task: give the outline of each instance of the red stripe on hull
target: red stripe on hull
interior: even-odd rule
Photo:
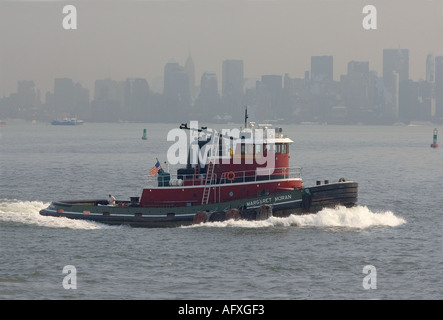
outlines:
[[[257,181],[242,183],[232,183],[212,185],[209,198],[209,203],[213,203],[222,202],[246,198],[275,193],[295,188],[302,188],[302,179],[290,179],[292,180]],[[202,201],[204,186],[194,186],[190,187],[184,186],[183,187],[149,188],[143,190],[140,202],[140,206],[167,206],[171,207],[176,206],[185,206],[200,205]]]

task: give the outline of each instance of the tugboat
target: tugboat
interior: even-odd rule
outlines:
[[[245,129],[238,131],[238,136],[219,133],[204,127],[200,129],[183,123],[179,130],[189,130],[189,135],[199,136],[190,146],[186,166],[177,170],[176,174],[172,175],[164,170],[158,161],[151,171],[152,178],[151,185],[143,189],[140,197],[130,197],[130,200],[111,200],[103,199],[54,201],[46,208],[40,211],[41,215],[87,220],[114,225],[129,225],[133,227],[173,227],[233,219],[259,220],[266,219],[271,216],[284,217],[293,214],[308,214],[315,213],[326,207],[344,206],[351,207],[356,205],[358,194],[358,183],[341,178],[338,182],[330,183],[326,179],[323,184],[318,180],[315,186],[305,187],[301,177],[301,167],[289,167],[289,148],[294,141],[284,135],[281,128],[272,129],[270,125],[260,125],[256,129],[253,122],[247,129],[245,117]],[[198,152],[198,161],[193,160]]]

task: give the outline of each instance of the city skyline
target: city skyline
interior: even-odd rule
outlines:
[[[335,63],[336,57],[332,55],[309,56],[309,65],[303,74],[294,76],[287,71],[281,74],[273,72],[265,74],[259,74],[254,77],[243,74],[243,89],[254,88],[256,81],[260,81],[263,76],[287,76],[301,79],[307,76],[315,78],[316,68],[313,64],[313,61],[318,61],[327,60],[328,76],[329,80],[337,82],[341,82],[341,77],[349,73],[350,63],[364,64],[368,71],[376,72],[378,78],[384,78],[383,57],[388,51],[408,52],[406,68],[410,69],[411,60],[410,57],[410,50],[407,48],[383,48],[380,54],[382,57],[382,70],[374,70],[372,61],[352,59],[345,63],[345,68],[343,73],[338,74],[335,67]],[[155,77],[147,75],[144,77],[133,77],[129,76],[124,78],[118,79],[108,77],[88,80],[92,85],[89,87],[84,85],[83,81],[68,75],[51,79],[51,84],[49,90],[43,92],[35,79],[18,79],[11,93],[0,98],[6,98],[11,94],[17,93],[19,82],[34,82],[35,88],[39,93],[43,103],[45,102],[44,97],[46,93],[54,93],[55,83],[56,79],[69,79],[77,83],[90,91],[90,100],[94,99],[94,91],[97,81],[109,81],[124,82],[130,79],[143,79],[147,81],[150,91],[157,93],[164,94],[164,89],[165,77],[168,78],[168,73],[166,70],[172,66],[181,70],[181,73],[186,74],[186,63],[190,61],[195,62],[190,53],[187,58],[180,62],[173,59],[165,63],[162,74]],[[220,72],[206,71],[199,75],[193,68],[194,84],[194,91],[200,89],[201,79],[206,74],[213,74],[217,80],[217,89],[219,94],[223,95],[223,66],[227,61],[236,62],[240,62],[243,69],[247,63],[241,59],[225,59],[220,62]],[[443,57],[443,54],[434,54],[429,52],[421,63],[422,75],[418,78],[414,79],[409,74],[409,70],[401,81],[406,80],[419,81],[423,80],[435,82],[435,69],[432,72],[432,80],[428,79],[430,71],[429,68],[429,58],[435,59]],[[325,79],[315,79],[322,82]],[[432,63],[435,68],[435,62],[433,59]],[[154,77],[154,81],[148,81]],[[194,99],[197,92],[194,92]],[[390,69],[388,73],[393,72]]]
[[[395,0],[387,2],[378,0],[370,2],[377,8],[378,18],[377,30],[364,30],[362,26],[362,8],[368,3],[361,1],[307,1],[303,0],[291,1],[278,0],[274,1],[120,1],[72,1],[78,11],[78,30],[66,30],[62,29],[62,9],[67,2],[37,2],[8,1],[0,3],[0,41],[2,48],[0,55],[0,97],[5,97],[17,91],[17,81],[34,80],[43,100],[45,93],[53,90],[55,78],[70,78],[92,91],[95,79],[112,79],[123,81],[128,78],[146,78],[152,90],[156,88],[156,81],[163,76],[163,67],[172,59],[183,65],[190,53],[195,63],[195,85],[199,87],[201,75],[206,72],[216,74],[219,78],[219,93],[221,89],[222,62],[227,59],[244,61],[244,77],[259,78],[263,75],[281,75],[288,74],[293,78],[304,78],[304,72],[310,70],[310,56],[333,56],[334,81],[339,81],[341,75],[346,74],[348,61],[369,61],[371,69],[382,75],[383,48],[408,48],[410,56],[409,78],[416,81],[426,77],[424,62],[429,53],[438,56],[443,55],[443,43],[438,40],[443,28],[443,1]]]
[[[201,77],[207,74],[212,74],[216,76],[218,80],[217,88],[219,94],[223,94],[223,86],[222,79],[225,72],[223,66],[229,62],[234,63],[239,63],[243,69],[242,77],[244,89],[255,87],[255,81],[260,79],[264,76],[289,76],[292,78],[305,78],[307,72],[309,77],[321,82],[325,79],[317,79],[316,75],[318,66],[322,66],[328,69],[326,78],[331,81],[340,82],[342,76],[349,73],[350,63],[355,62],[352,66],[361,65],[368,69],[368,71],[375,72],[379,78],[383,78],[394,70],[387,68],[383,68],[383,62],[388,65],[393,64],[392,57],[386,59],[389,54],[397,51],[406,54],[406,58],[399,64],[403,64],[402,68],[406,68],[406,74],[403,70],[398,72],[405,75],[401,77],[401,81],[408,79],[414,81],[427,80],[425,81],[435,82],[435,58],[443,56],[443,50],[441,54],[428,53],[422,62],[412,61],[409,48],[382,48],[380,54],[382,58],[382,69],[379,71],[373,67],[373,62],[369,60],[350,59],[349,61],[344,62],[345,66],[342,73],[338,73],[335,60],[343,60],[338,57],[329,54],[309,56],[309,64],[302,74],[293,75],[288,72],[279,73],[275,72],[265,73],[254,76],[247,75],[244,70],[248,62],[241,59],[232,59],[226,58],[220,61],[220,68],[219,72],[209,71],[205,71],[200,74],[196,72],[198,61],[196,63],[191,53],[182,61],[178,61],[171,59],[162,66],[162,74],[158,75],[154,77],[150,75],[140,76],[128,76],[120,79],[108,77],[92,79],[87,80],[93,85],[89,87],[83,85],[83,81],[68,75],[52,78],[49,90],[45,92],[41,91],[42,99],[46,92],[54,92],[54,80],[67,78],[80,84],[91,91],[91,100],[95,97],[93,92],[96,80],[102,80],[125,81],[128,79],[145,79],[148,83],[151,91],[163,94],[165,79],[168,75],[167,69],[172,67],[180,69],[180,72],[189,74],[191,71],[193,81],[189,78],[189,86],[193,83],[194,90],[200,88]],[[421,76],[417,78],[413,78],[409,73],[411,63],[412,64],[420,65],[421,72]],[[32,81],[36,84],[36,89],[40,90],[38,83],[35,79],[18,79],[13,90],[10,94],[17,93],[17,83],[24,81]],[[192,63],[192,67],[186,66],[188,63]],[[1,99],[8,96],[0,96]],[[432,58],[432,63],[428,60]],[[149,81],[149,79],[154,79],[154,81]]]
[[[424,65],[426,79],[415,81],[409,78],[410,49],[383,49],[383,72],[381,76],[371,69],[369,61],[348,61],[346,74],[340,75],[340,81],[334,81],[333,56],[311,56],[311,65],[302,78],[292,78],[287,72],[284,76],[275,74],[263,75],[253,85],[245,86],[244,64],[242,60],[223,60],[222,65],[221,88],[216,73],[204,73],[201,77],[201,88],[190,83],[195,77],[195,64],[190,55],[183,66],[173,60],[164,65],[164,90],[160,93],[153,92],[145,78],[128,78],[123,81],[111,79],[95,79],[93,91],[70,78],[54,78],[54,92],[47,92],[43,101],[34,81],[17,81],[17,92],[0,100],[0,116],[45,120],[56,117],[78,115],[92,122],[139,121],[156,122],[181,121],[185,119],[197,118],[207,121],[228,122],[242,117],[246,105],[254,118],[269,121],[283,121],[291,123],[312,122],[343,124],[393,124],[398,122],[423,121],[443,121],[443,81],[442,56],[427,55]]]

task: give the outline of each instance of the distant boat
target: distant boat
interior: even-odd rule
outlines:
[[[81,125],[84,123],[83,120],[78,120],[77,118],[73,118],[69,119],[67,118],[61,119],[63,120],[56,119],[51,122],[52,125]]]
[[[0,120],[0,126],[6,126],[6,122],[2,120]]]

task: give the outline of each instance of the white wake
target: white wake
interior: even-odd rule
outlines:
[[[395,227],[406,223],[405,219],[395,216],[393,212],[389,211],[373,212],[365,206],[358,206],[350,208],[340,206],[335,208],[325,208],[316,214],[296,215],[292,215],[283,218],[277,217],[271,217],[267,220],[259,221],[232,220],[220,222],[212,222],[195,225],[191,227],[232,227],[255,228],[286,226],[307,227],[317,227],[322,228],[333,227],[337,227],[357,229],[364,229],[377,226],[382,226]]]
[[[215,227],[222,228],[226,227],[249,228],[280,227],[287,227],[291,226],[300,227],[317,227],[321,228],[334,227],[339,227],[357,229],[364,229],[379,226],[395,227],[406,223],[406,220],[397,216],[391,211],[387,211],[373,212],[365,206],[359,206],[348,208],[339,206],[338,208],[324,209],[316,214],[296,215],[291,215],[285,218],[275,217],[260,221],[232,220],[220,222],[212,222],[189,226],[192,227]],[[9,222],[55,228],[64,228],[86,230],[91,229],[116,228],[109,226],[94,222],[80,220],[76,220],[60,217],[40,216],[39,211],[49,206],[49,203],[34,201],[4,200],[0,199],[0,224],[3,222]]]

